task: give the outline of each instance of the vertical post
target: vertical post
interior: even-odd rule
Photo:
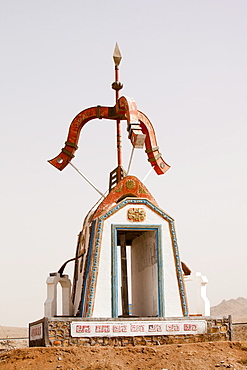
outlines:
[[[122,57],[117,42],[114,51],[113,57],[115,65],[115,81],[112,85],[112,87],[115,91],[115,95],[116,105],[117,106],[119,98],[119,91],[123,86],[119,80],[119,65],[121,61]],[[122,148],[121,127],[121,123],[119,118],[117,118],[116,121],[116,125],[117,145],[117,184],[122,178],[121,170],[122,168]]]
[[[129,311],[128,292],[128,284],[127,267],[127,263],[126,244],[126,234],[120,234],[120,238],[121,256],[121,278],[122,286],[121,290],[122,302],[122,315],[125,316],[129,316]]]
[[[116,121],[116,125],[117,143],[117,163],[118,167],[117,176],[117,181],[118,183],[121,179],[121,171],[120,167],[122,166],[122,147],[121,128],[121,123],[120,119],[117,119]],[[115,66],[115,81],[118,82],[119,82],[119,70],[118,66]],[[119,90],[115,90],[116,100],[116,104],[118,103],[119,95]]]

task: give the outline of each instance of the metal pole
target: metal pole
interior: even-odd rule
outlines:
[[[118,166],[122,166],[122,147],[121,128],[121,123],[120,119],[117,119],[116,122],[117,143],[117,162]],[[119,80],[119,71],[118,66],[115,66],[115,81],[118,82]],[[119,90],[115,90],[116,102],[116,104],[118,104],[119,94]]]
[[[115,81],[112,85],[112,87],[115,91],[115,92],[116,108],[118,103],[119,97],[119,91],[123,86],[119,80],[119,65],[121,61],[122,57],[117,42],[114,51],[113,56],[115,67]],[[121,179],[122,159],[122,146],[121,129],[121,125],[120,120],[118,117],[116,120],[116,125],[117,145],[117,184]]]

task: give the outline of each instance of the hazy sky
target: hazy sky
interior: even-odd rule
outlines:
[[[223,299],[247,297],[246,284],[247,247],[246,242],[246,203],[247,175],[246,171],[247,111],[246,97],[247,87],[247,0],[103,0],[41,0],[0,0],[1,58],[0,78],[1,104],[1,257],[0,261],[1,283],[0,325],[23,326],[43,317],[43,305],[46,298],[46,279],[49,273],[55,271],[68,259],[74,256],[77,238],[87,212],[98,199],[98,194],[69,165],[62,173],[46,162],[59,153],[65,142],[70,122],[83,109],[97,105],[114,105],[114,93],[111,87],[114,77],[112,54],[117,40],[123,56],[119,79],[125,84],[121,94],[135,98],[139,109],[149,117],[155,128],[158,142],[165,161],[172,167],[163,177],[151,172],[145,183],[161,207],[175,219],[181,259],[194,271],[199,271],[209,277],[208,296],[213,306]],[[103,193],[108,187],[109,172],[116,167],[115,138],[115,125],[113,121],[93,120],[82,131],[78,150],[73,162]],[[131,173],[142,180],[150,169],[144,151],[140,150],[135,153]],[[126,122],[122,122],[124,148],[124,166],[127,168],[131,147],[127,139]],[[72,274],[72,264],[64,272]]]

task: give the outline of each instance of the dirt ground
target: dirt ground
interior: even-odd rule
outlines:
[[[127,369],[134,370],[143,369],[172,370],[176,369],[183,370],[204,370],[229,368],[238,370],[243,369],[247,369],[247,342],[211,342],[207,343],[183,344],[144,347],[140,346],[132,347],[70,347],[65,348],[61,347],[35,348],[18,348],[7,351],[5,349],[0,355],[0,370],[37,370],[35,369],[49,370],[62,369],[60,370],[93,369]]]
[[[102,369],[115,370],[125,369],[134,370],[150,369],[165,370],[197,370],[226,369],[226,368],[238,370],[247,369],[247,325],[238,325],[233,327],[233,342],[216,342],[174,345],[123,347],[68,347],[28,348],[28,341],[20,339],[18,340],[0,340],[0,370],[54,370],[58,369],[62,370],[93,369],[98,370]],[[27,334],[27,331],[21,330],[12,332],[15,328],[5,328],[5,333],[11,334],[15,334],[16,338],[20,338]]]

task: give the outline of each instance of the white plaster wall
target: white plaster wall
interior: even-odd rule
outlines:
[[[112,316],[111,309],[111,230],[112,216],[104,222],[101,247],[99,258],[99,268],[98,273],[94,308],[92,317],[100,317],[104,318],[104,317],[108,318]]]
[[[162,225],[162,250],[164,270],[164,289],[165,311],[165,317],[178,317],[183,316],[180,297],[177,277],[174,257],[173,250],[169,228],[169,223],[165,221]]]
[[[80,271],[82,269],[80,269],[83,257],[82,256],[79,260],[78,267],[78,272],[76,278],[77,276],[76,286],[74,302],[73,313],[75,317],[77,313],[80,304],[82,293],[83,275],[83,269],[81,274]]]
[[[88,251],[89,247],[90,231],[90,226],[87,221],[88,216],[90,215],[87,215],[83,225],[83,238],[81,238],[85,241],[81,243],[79,252],[83,252],[82,256],[78,261],[78,268],[77,275],[73,277],[76,278],[76,287],[74,301],[74,305],[73,309],[74,315],[75,317],[79,309],[80,304],[82,297],[82,288],[84,272],[86,267],[86,256],[85,251]]]
[[[168,222],[161,217],[144,204],[128,204],[122,208],[107,219],[104,223],[101,248],[99,267],[93,315],[93,317],[111,317],[111,224],[117,224],[142,226],[149,225],[162,225],[162,250],[164,274],[164,289],[165,311],[165,317],[183,316],[182,311],[176,274],[175,263],[170,235]],[[132,222],[127,219],[127,210],[130,208],[144,208],[146,212],[146,220],[142,222]]]

